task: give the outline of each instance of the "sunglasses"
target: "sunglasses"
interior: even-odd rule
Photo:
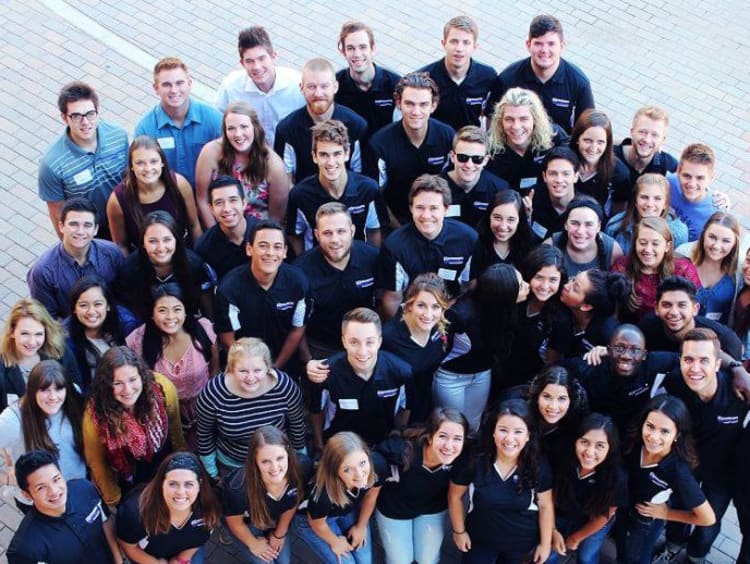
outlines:
[[[479,165],[483,163],[486,155],[470,155],[462,153],[456,153],[456,158],[459,163],[465,163],[469,161],[470,158],[473,164]]]

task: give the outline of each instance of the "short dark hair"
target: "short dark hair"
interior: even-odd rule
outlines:
[[[682,354],[685,343],[689,341],[699,342],[704,341],[711,342],[714,350],[714,355],[718,358],[719,351],[721,350],[721,344],[718,336],[712,329],[706,328],[695,328],[686,332],[680,344],[680,354]]]
[[[236,178],[226,175],[221,175],[212,180],[208,187],[207,192],[209,206],[212,202],[212,194],[214,190],[229,186],[235,186],[239,195],[243,200],[245,196],[244,188],[241,182]]]
[[[562,23],[558,19],[553,16],[545,14],[541,14],[534,17],[529,27],[529,39],[540,37],[549,32],[553,32],[558,34],[561,41],[564,39]]]
[[[439,101],[439,89],[436,82],[432,79],[429,73],[425,72],[411,72],[402,77],[398,82],[394,91],[394,100],[399,101],[402,97],[403,93],[406,88],[410,88],[430,91],[432,95],[432,100],[436,105]]]
[[[74,197],[65,201],[61,209],[60,222],[64,224],[67,214],[70,212],[88,212],[93,214],[95,224],[98,224],[97,209],[94,203],[87,199],[82,197]]]
[[[252,245],[254,242],[257,233],[262,230],[276,230],[280,231],[284,235],[285,233],[283,227],[279,223],[274,220],[268,219],[264,219],[257,222],[252,228],[249,233],[246,243]],[[286,240],[284,237],[284,243],[286,247]]]
[[[664,277],[658,287],[656,297],[656,303],[658,303],[665,292],[676,291],[682,291],[687,294],[691,302],[697,303],[697,289],[695,284],[690,280],[684,277],[676,275]]]
[[[450,188],[446,180],[438,175],[422,174],[413,181],[409,193],[409,206],[411,206],[415,197],[424,192],[430,192],[440,194],[442,198],[444,206],[447,207],[451,205],[452,199]]]
[[[575,171],[578,171],[580,167],[580,160],[573,150],[567,146],[558,146],[550,149],[545,156],[542,165],[542,171],[546,172],[550,162],[554,160],[565,160],[569,162],[573,165]]]
[[[253,26],[239,31],[238,40],[238,49],[240,58],[242,58],[245,51],[259,46],[265,48],[271,55],[274,51],[273,46],[269,35],[266,29],[261,26]]]
[[[45,466],[52,464],[59,469],[59,465],[57,457],[52,453],[45,450],[32,450],[21,455],[17,460],[15,464],[15,474],[17,483],[20,489],[28,493],[28,477],[37,470]]]
[[[67,110],[68,104],[82,100],[91,100],[97,112],[99,108],[99,99],[94,89],[86,83],[79,81],[73,81],[63,86],[58,95],[58,108],[62,114],[67,114]]]

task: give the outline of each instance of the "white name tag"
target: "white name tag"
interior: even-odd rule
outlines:
[[[161,137],[157,139],[158,143],[163,150],[171,149],[175,149],[175,141],[173,137]]]
[[[359,410],[358,401],[355,397],[355,399],[339,399],[339,405],[340,409],[345,410]]]
[[[76,174],[73,178],[74,182],[78,185],[84,184],[91,181],[94,178],[90,169],[86,169]]]
[[[447,217],[459,217],[461,213],[461,209],[459,204],[453,204],[448,207],[446,214]]]
[[[440,278],[450,281],[455,281],[457,273],[453,270],[444,268],[440,268],[437,273]]]

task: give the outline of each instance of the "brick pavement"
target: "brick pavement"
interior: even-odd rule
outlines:
[[[338,27],[345,19],[363,19],[374,28],[378,45],[377,61],[402,73],[441,57],[440,36],[444,21],[461,12],[475,16],[480,24],[480,47],[477,58],[498,68],[526,55],[523,43],[530,18],[541,12],[555,13],[563,22],[568,42],[565,57],[581,66],[592,81],[597,107],[610,114],[617,138],[627,134],[633,110],[644,103],[659,103],[670,111],[672,123],[665,148],[676,155],[688,142],[705,141],[717,149],[717,185],[729,193],[745,227],[750,227],[750,204],[746,187],[750,182],[750,132],[746,100],[750,94],[750,81],[745,70],[750,51],[746,31],[750,25],[750,13],[742,0],[725,0],[716,5],[694,0],[603,0],[593,3],[571,1],[523,3],[504,0],[492,3],[475,0],[424,3],[388,1],[366,4],[343,0],[331,5],[316,1],[304,3],[281,0],[263,6],[232,0],[176,0],[167,4],[140,0],[81,0],[77,2],[0,0],[0,28],[4,32],[0,52],[0,249],[0,320],[15,301],[26,294],[25,274],[33,258],[55,241],[44,206],[36,197],[36,174],[40,155],[62,130],[55,104],[58,88],[65,82],[78,78],[96,86],[102,100],[102,117],[122,124],[131,132],[139,116],[156,101],[150,86],[151,69],[139,63],[141,54],[157,58],[174,53],[186,59],[196,79],[209,92],[237,62],[235,44],[238,28],[259,23],[269,28],[282,64],[298,67],[312,54],[329,57],[338,68],[343,60],[335,50]],[[738,548],[736,518],[728,518],[709,560],[715,563],[732,562]],[[18,520],[10,507],[0,503],[0,554],[4,549]],[[119,40],[111,42],[75,13],[62,17],[62,9],[78,9]]]

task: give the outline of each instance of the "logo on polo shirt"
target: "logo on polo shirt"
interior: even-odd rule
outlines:
[[[570,106],[570,100],[559,98],[553,97],[552,100],[553,105],[557,106],[558,107],[564,107],[566,108]]]
[[[374,100],[374,104],[379,107],[389,107],[393,106],[394,102],[393,99],[387,99],[378,99]]]
[[[285,302],[277,303],[276,306],[277,310],[282,311],[290,310],[294,307],[295,303],[296,302]]]
[[[429,157],[427,160],[429,165],[443,165],[445,161],[445,156],[439,156],[437,157]]]
[[[465,100],[466,104],[471,105],[480,105],[484,102],[484,97],[467,97]]]
[[[651,481],[651,482],[660,487],[665,488],[669,488],[669,484],[660,478],[653,472],[649,472],[648,477]]]
[[[205,522],[203,518],[197,518],[190,521],[190,526],[194,528],[202,528],[205,526]]]
[[[739,422],[739,416],[717,416],[717,422],[721,424],[727,425],[731,425],[738,424]]]
[[[644,393],[648,392],[649,388],[648,384],[644,384],[639,387],[632,390],[627,393],[628,398],[629,397],[636,397],[643,394]]]
[[[486,210],[488,206],[488,202],[478,201],[474,201],[473,204],[474,207],[479,210],[482,211]]]
[[[443,263],[447,265],[451,265],[458,266],[462,265],[464,263],[465,259],[463,256],[459,256],[455,257],[454,257],[447,256],[443,257]]]
[[[85,521],[90,524],[94,523],[95,521],[99,520],[103,513],[101,502],[98,502],[95,506],[85,518]]]
[[[545,156],[544,154],[540,155],[534,155],[533,158],[534,163],[538,164],[542,162],[544,160]]]
[[[364,205],[358,205],[356,206],[352,206],[348,208],[348,210],[352,215],[356,214],[360,214],[364,212],[366,210],[366,206]]]
[[[370,277],[370,278],[363,279],[355,281],[355,286],[358,288],[365,288],[373,286],[374,282],[374,277]]]
[[[378,397],[382,399],[383,398],[387,398],[396,396],[398,393],[398,388],[393,388],[395,389],[382,390],[378,390],[377,393]]]

